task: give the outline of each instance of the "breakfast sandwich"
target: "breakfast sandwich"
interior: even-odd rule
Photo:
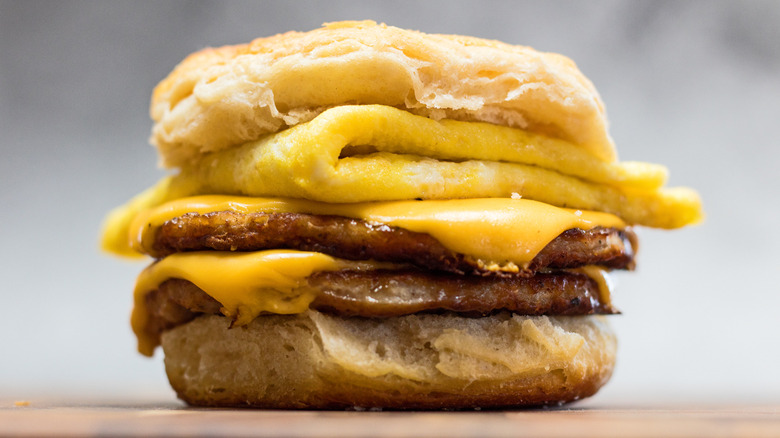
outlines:
[[[102,246],[119,255],[152,257],[135,286],[132,324],[141,354],[150,355],[161,345],[170,382],[181,399],[194,406],[245,406],[267,408],[341,408],[458,409],[559,404],[590,396],[607,382],[615,365],[616,339],[606,319],[613,313],[609,271],[634,269],[637,246],[634,225],[674,229],[702,220],[699,196],[691,189],[665,187],[667,171],[661,165],[619,161],[607,128],[606,110],[595,88],[568,58],[519,46],[464,36],[426,34],[368,22],[339,22],[308,32],[289,32],[240,45],[205,49],[186,57],[154,90],[151,106],[152,141],[170,175],[108,215]]]

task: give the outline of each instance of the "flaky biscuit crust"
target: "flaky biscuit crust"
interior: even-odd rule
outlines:
[[[592,395],[610,378],[615,358],[615,338],[605,320],[597,316],[569,317],[526,317],[506,313],[479,318],[470,318],[448,314],[424,314],[384,319],[341,318],[310,311],[301,315],[272,315],[259,317],[247,326],[228,329],[229,319],[219,316],[203,316],[165,333],[162,339],[168,378],[180,398],[195,406],[235,406],[239,407],[340,409],[347,408],[427,409],[460,409],[561,404]]]
[[[231,147],[309,120],[327,108],[344,104],[385,104],[437,119],[444,118],[486,122],[526,129],[577,143],[605,161],[615,160],[615,150],[607,132],[607,123],[603,104],[592,84],[568,58],[555,54],[538,52],[530,48],[465,36],[425,34],[366,21],[332,23],[311,32],[291,32],[254,40],[248,44],[205,49],[188,56],[154,91],[150,113],[155,122],[151,141],[159,148],[163,165],[177,167],[198,158],[202,154]]]

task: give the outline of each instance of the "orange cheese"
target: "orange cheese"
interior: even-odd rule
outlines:
[[[597,283],[599,295],[599,301],[606,306],[611,306],[612,301],[611,297],[613,288],[613,282],[607,270],[601,267],[593,265],[572,269],[567,271],[579,273],[586,275]]]
[[[129,245],[137,251],[149,253],[156,229],[166,221],[187,213],[206,213],[219,211],[281,213],[306,213],[322,215],[335,215],[384,224],[431,235],[449,249],[493,264],[522,266],[528,263],[552,240],[566,230],[574,228],[589,229],[600,226],[622,228],[626,225],[616,216],[605,213],[560,208],[532,200],[499,198],[378,202],[368,203],[334,204],[296,199],[272,198],[258,198],[215,195],[178,199],[149,210],[137,216],[130,227]]]
[[[307,286],[307,278],[317,272],[347,269],[352,270],[393,269],[393,264],[384,263],[347,261],[320,253],[286,250],[272,250],[253,252],[194,252],[173,254],[153,264],[143,271],[137,281],[134,294],[134,306],[130,322],[138,340],[138,349],[143,354],[151,356],[157,343],[145,330],[150,315],[146,306],[146,295],[168,279],[174,278],[186,280],[194,284],[222,305],[221,312],[233,320],[233,326],[245,325],[262,313],[285,314],[295,314],[305,312],[318,293]],[[611,287],[605,270],[594,266],[572,270],[588,275],[598,283],[601,303],[610,305]]]
[[[222,304],[222,313],[233,319],[234,326],[247,324],[262,312],[281,314],[293,314],[305,311],[316,295],[305,286],[305,279],[315,272],[346,269],[355,270],[373,269],[389,265],[370,262],[352,262],[339,259],[320,253],[285,250],[238,253],[222,252],[194,252],[173,254],[153,264],[143,271],[136,282],[131,324],[139,342],[138,348],[141,353],[151,355],[156,345],[144,331],[148,318],[145,300],[146,294],[155,289],[166,280],[173,278],[188,280]]]

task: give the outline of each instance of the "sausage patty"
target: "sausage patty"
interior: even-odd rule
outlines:
[[[348,260],[372,260],[410,264],[424,268],[462,274],[482,274],[496,271],[496,267],[469,256],[451,251],[430,235],[396,227],[343,217],[294,213],[243,213],[224,211],[203,214],[189,213],[167,221],[157,230],[150,255],[160,258],[175,252],[206,250],[231,251],[253,251],[271,249],[290,249],[320,252]],[[509,264],[497,269],[529,276],[541,269],[563,269],[591,265],[597,265],[613,269],[633,269],[637,238],[631,229],[621,230],[614,228],[595,228],[590,230],[572,229],[566,231],[549,243],[525,268]]]
[[[524,315],[576,315],[617,313],[608,302],[602,300],[597,282],[584,274],[569,272],[539,273],[532,277],[514,276],[466,276],[407,269],[406,270],[344,271],[323,271],[311,275],[304,286],[316,294],[309,308],[341,316],[353,316],[385,318],[423,312],[436,312],[449,311],[472,316],[478,316],[505,310]],[[188,280],[170,279],[146,295],[146,307],[150,317],[143,331],[158,341],[162,332],[187,322],[202,314],[220,314],[221,304]]]

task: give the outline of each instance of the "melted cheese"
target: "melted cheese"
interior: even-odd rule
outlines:
[[[317,272],[347,269],[354,270],[392,269],[395,265],[385,263],[345,261],[321,253],[283,250],[240,253],[222,252],[194,252],[173,254],[153,264],[143,271],[137,281],[134,294],[134,306],[130,322],[138,340],[138,349],[143,354],[151,356],[157,344],[153,336],[144,330],[150,318],[146,303],[146,295],[166,280],[174,278],[186,280],[194,284],[221,304],[221,312],[233,320],[233,326],[246,325],[263,312],[278,314],[295,314],[305,312],[316,297],[316,292],[307,287],[306,278]],[[605,270],[595,267],[588,267],[571,270],[589,275],[599,286],[600,301],[609,307],[611,303],[611,287]]]
[[[233,325],[245,325],[261,313],[289,314],[300,313],[306,310],[315,297],[314,293],[303,286],[305,279],[315,272],[348,269],[354,270],[373,269],[387,265],[368,262],[351,262],[334,258],[320,253],[283,250],[241,253],[205,252],[178,253],[169,256],[153,264],[141,273],[135,286],[134,303],[131,324],[139,342],[139,352],[150,356],[156,344],[144,330],[148,320],[145,298],[147,293],[158,288],[160,284],[169,279],[176,278],[190,281],[222,304],[222,313],[233,320]]]
[[[613,282],[607,270],[601,267],[592,265],[568,270],[574,272],[581,273],[586,275],[595,281],[598,287],[599,295],[599,299],[602,304],[608,307],[612,306],[612,301],[611,297],[613,288]]]
[[[374,203],[332,204],[292,199],[221,196],[201,196],[176,200],[147,211],[136,218],[130,228],[129,244],[137,251],[154,254],[152,247],[156,229],[166,221],[190,212],[201,213],[231,211],[242,213],[304,213],[341,216],[394,226],[430,235],[451,251],[467,255],[494,265],[512,265],[502,269],[515,270],[528,263],[552,240],[566,230],[574,228],[589,229],[599,226],[623,228],[625,224],[617,217],[604,213],[565,209],[530,200],[497,198],[436,201],[403,201]],[[116,252],[127,252],[124,248]]]
[[[208,155],[183,167],[178,174],[167,178],[108,215],[103,235],[103,248],[124,255],[150,252],[155,229],[167,220],[189,212],[231,211],[248,212],[289,212],[336,215],[391,225],[433,236],[448,249],[497,265],[522,267],[559,234],[570,228],[625,227],[625,222],[672,229],[700,221],[703,215],[698,194],[687,188],[665,189],[666,171],[662,166],[644,163],[604,162],[578,145],[511,128],[482,123],[446,120],[436,121],[385,105],[340,106],[323,112],[314,119],[250,143]],[[170,255],[147,268],[137,280],[132,325],[139,338],[139,350],[150,355],[155,344],[143,330],[148,319],[144,295],[170,277],[188,279],[221,303],[223,313],[241,325],[263,312],[296,313],[304,311],[315,297],[305,286],[305,278],[318,271],[351,268],[371,269],[377,266],[367,262],[347,262],[323,254],[288,251],[265,251],[253,253],[190,253]],[[609,286],[602,269],[583,268],[599,284],[602,301],[609,302]],[[509,199],[516,194],[524,199]]]

